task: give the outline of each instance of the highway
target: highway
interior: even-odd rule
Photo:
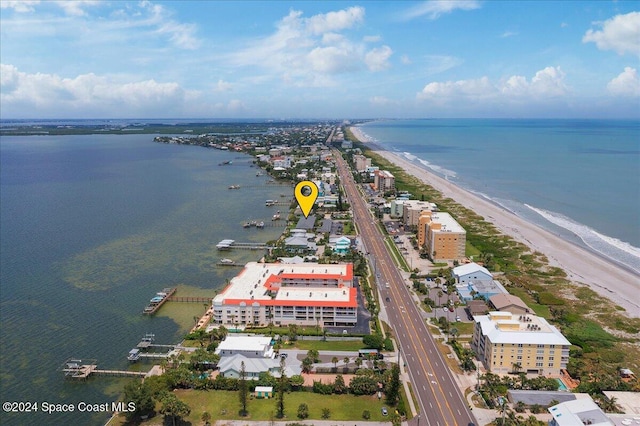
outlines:
[[[370,212],[366,201],[359,191],[348,166],[338,151],[334,151],[339,176],[354,215],[354,221],[358,228],[361,240],[369,253],[369,259],[373,259],[372,269],[377,278],[381,297],[388,315],[401,356],[405,363],[421,413],[412,421],[412,425],[463,426],[475,424],[475,420],[444,359],[439,351],[405,282],[384,241],[384,236]]]

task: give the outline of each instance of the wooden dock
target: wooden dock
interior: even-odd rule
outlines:
[[[66,379],[79,380],[85,380],[92,376],[130,377],[144,378],[149,373],[145,372],[124,370],[108,370],[98,369],[98,367],[94,360],[89,361],[90,363],[85,364],[80,360],[70,359],[65,363],[61,369]]]
[[[213,298],[214,297],[205,297],[185,296],[173,296],[167,299],[172,302],[195,303],[211,303]]]
[[[150,302],[148,306],[144,308],[143,313],[147,315],[151,315],[155,314],[160,307],[177,291],[177,288],[166,288],[162,290],[166,295],[160,300],[156,302]]]
[[[230,250],[234,249],[257,250],[266,250],[272,248],[265,243],[243,242],[237,242],[234,240],[226,239],[219,242],[215,247],[219,250]]]

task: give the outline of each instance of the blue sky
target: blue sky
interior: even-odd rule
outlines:
[[[475,117],[640,118],[640,3],[625,1],[352,1],[277,2],[273,1],[160,2],[144,1],[0,1],[1,118],[370,118]]]

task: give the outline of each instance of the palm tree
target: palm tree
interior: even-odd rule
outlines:
[[[441,297],[442,297],[444,293],[443,294],[442,290],[438,290],[437,297],[438,295],[438,306],[441,307]]]
[[[339,360],[335,355],[332,359],[332,363],[334,363],[334,369],[338,370],[337,369],[337,364]]]
[[[514,373],[518,373],[522,368],[522,366],[520,362],[514,362],[512,365],[513,371]]]

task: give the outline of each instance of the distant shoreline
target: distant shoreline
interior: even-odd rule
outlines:
[[[458,203],[476,212],[505,234],[526,245],[532,250],[545,254],[549,260],[550,265],[562,268],[567,274],[567,279],[574,283],[586,285],[599,294],[625,309],[627,314],[632,317],[640,317],[640,302],[637,297],[640,292],[640,282],[638,274],[599,255],[564,239],[552,233],[504,208],[478,196],[384,148],[367,138],[359,127],[351,125],[350,130],[357,139],[369,146],[381,156]]]

